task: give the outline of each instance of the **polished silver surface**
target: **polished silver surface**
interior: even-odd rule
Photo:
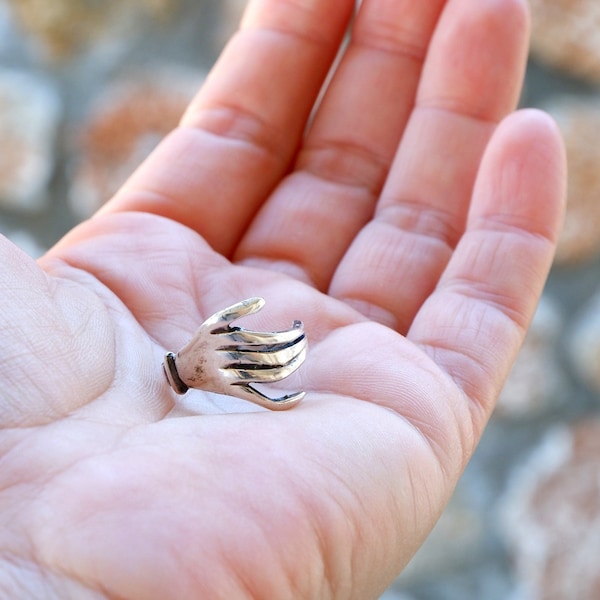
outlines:
[[[214,314],[202,324],[190,342],[177,353],[167,352],[163,364],[163,369],[168,382],[175,392],[182,395],[192,388],[238,397],[273,410],[289,409],[301,401],[306,393],[300,392],[273,398],[263,393],[251,384],[267,384],[281,381],[296,371],[306,359],[307,343],[302,322],[296,320],[289,330],[277,332],[258,332],[230,326],[233,321],[261,310],[266,303],[263,298],[250,298]]]

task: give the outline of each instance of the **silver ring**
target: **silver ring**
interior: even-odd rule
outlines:
[[[233,396],[243,399],[273,410],[284,410],[297,405],[306,393],[300,392],[272,398],[264,394],[251,384],[267,384],[281,381],[296,371],[306,359],[307,343],[302,321],[294,321],[291,329],[277,332],[258,332],[230,326],[233,321],[261,310],[266,302],[261,298],[250,298],[216,313],[202,324],[189,343],[176,353],[167,352],[162,367],[169,385],[177,394],[184,394],[191,388]]]

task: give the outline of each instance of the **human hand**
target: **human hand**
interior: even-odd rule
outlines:
[[[534,111],[510,114],[518,99],[527,49],[525,0],[363,1],[351,41],[317,111],[311,113],[354,8],[353,0],[252,0],[241,32],[235,36],[181,123],[98,216],[78,227],[36,264],[2,240],[2,325],[0,473],[0,596],[40,598],[377,598],[412,556],[438,518],[476,444],[524,336],[549,269],[563,208],[565,169],[559,136],[548,118]],[[181,348],[208,315],[253,295],[266,297],[268,307],[253,318],[257,330],[276,330],[302,319],[311,345],[305,364],[289,385],[308,394],[291,412],[268,412],[240,400],[193,391],[179,408],[160,368],[165,351]]]

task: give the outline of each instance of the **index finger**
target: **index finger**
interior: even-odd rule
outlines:
[[[251,0],[239,33],[233,37],[177,129],[163,142],[106,207],[104,211],[140,211],[158,214],[181,223],[197,231],[219,252],[229,255],[257,210],[289,167],[313,106],[333,61],[354,8],[354,0]]]

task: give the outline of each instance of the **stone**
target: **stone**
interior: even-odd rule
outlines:
[[[403,587],[409,586],[442,577],[461,568],[470,562],[472,558],[480,553],[484,538],[485,525],[482,516],[473,504],[466,488],[459,485],[452,498],[430,535],[399,577],[397,584]],[[452,548],[452,552],[448,553],[448,548]]]
[[[600,571],[597,566],[600,553],[600,420],[596,418],[570,426],[561,426],[549,433],[539,446],[513,477],[502,503],[502,533],[507,543],[513,561],[517,583],[514,599],[541,600],[589,600],[600,597]]]
[[[541,299],[532,323],[518,357],[499,398],[494,416],[519,420],[526,418],[530,419],[541,416],[558,406],[566,398],[568,387],[566,377],[556,352],[557,344],[563,329],[563,317],[557,304],[545,294]]]
[[[600,4],[595,0],[529,0],[532,17],[531,54],[538,60],[552,67],[593,82],[600,82]]]
[[[110,198],[155,147],[163,137],[176,127],[185,109],[202,82],[202,76],[196,71],[186,69],[176,65],[164,66],[138,71],[115,82],[101,93],[86,122],[82,124],[73,147],[72,181],[69,196],[69,204],[80,218],[88,217]]]
[[[104,0],[100,2],[92,0],[10,0],[15,15],[24,30],[36,40],[55,58],[62,59],[82,50],[106,36],[112,36],[116,30],[124,32],[128,30],[128,26],[138,20],[140,15],[155,18],[163,18],[178,6],[179,0]]]
[[[576,315],[568,336],[567,347],[569,360],[575,372],[588,387],[596,392],[600,391],[600,291],[598,291],[584,305]]]
[[[49,81],[24,71],[0,69],[0,143],[2,147],[0,151],[0,205],[19,211],[29,211],[41,209],[47,202],[47,187],[54,170],[54,147],[61,114],[61,102],[57,91]]]
[[[555,118],[564,137],[569,170],[567,211],[563,230],[560,237],[556,257],[556,263],[562,265],[572,265],[591,260],[600,253],[600,167],[600,145],[597,140],[600,129],[600,97],[586,99],[571,97],[561,97],[543,107]]]

